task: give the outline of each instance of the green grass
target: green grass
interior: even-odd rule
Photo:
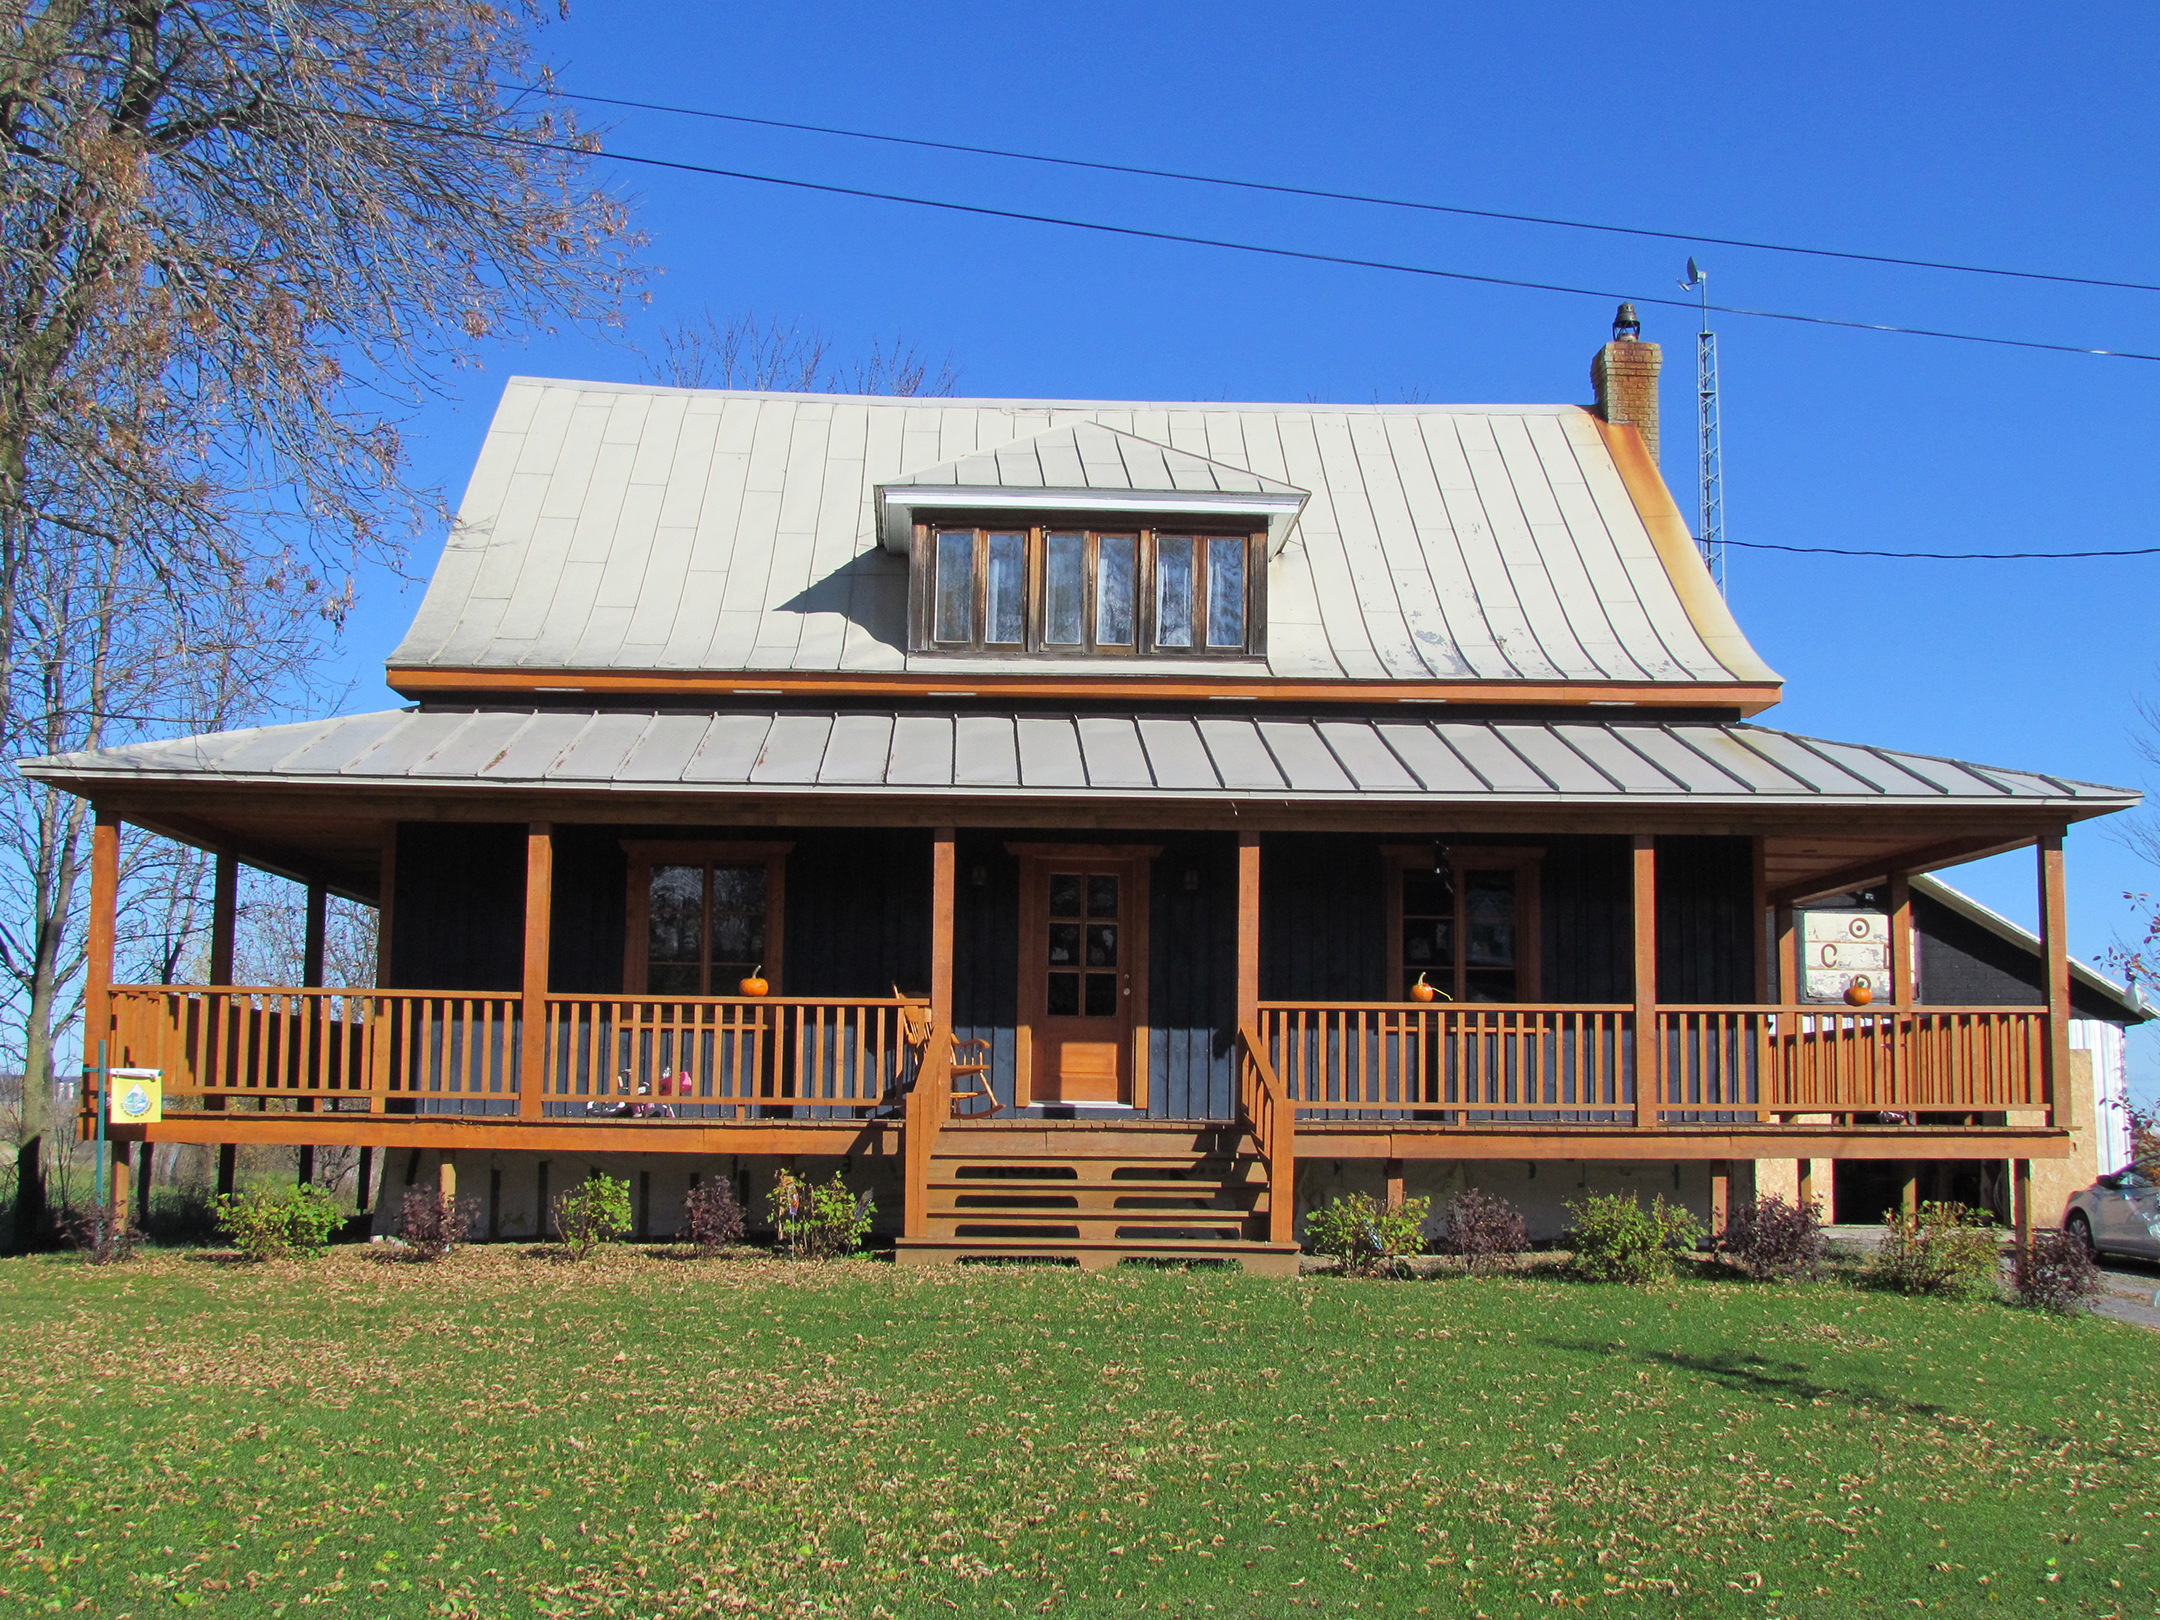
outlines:
[[[60,1258],[0,1262],[0,1614],[461,1616],[1319,1614],[1769,1616],[2155,1614],[2160,1591],[2160,1337],[2109,1323],[1866,1294],[1837,1283],[1781,1288],[1698,1280],[1655,1292],[1536,1279],[1431,1282],[1267,1281],[1213,1273],[898,1270],[619,1253],[576,1267],[506,1249],[463,1251],[441,1267],[385,1264],[350,1248],[321,1261],[249,1269],[182,1252],[102,1271]]]

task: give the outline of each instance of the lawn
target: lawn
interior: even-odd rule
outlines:
[[[2160,1336],[2096,1320],[2058,1322],[1998,1306],[1906,1301],[1831,1283],[1786,1288],[1697,1279],[1657,1292],[1538,1279],[1418,1282],[1266,1281],[1208,1272],[901,1271],[869,1261],[821,1267],[619,1251],[579,1267],[504,1247],[463,1251],[440,1267],[379,1262],[360,1249],[253,1269],[182,1251],[102,1270],[57,1257],[0,1262],[5,1414],[0,1466],[0,1613],[460,1616],[1318,1614],[1773,1616],[2160,1613]]]

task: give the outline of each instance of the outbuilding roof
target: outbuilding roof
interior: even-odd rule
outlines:
[[[1648,458],[1622,463],[1604,426],[1580,406],[1370,406],[867,398],[680,389],[516,378],[507,384],[441,560],[389,671],[493,671],[905,673],[951,666],[907,651],[907,566],[880,541],[887,516],[940,491],[1074,492],[1111,510],[1249,508],[1277,535],[1267,579],[1266,660],[1211,666],[1210,679],[1627,683],[1685,690],[1776,683],[1727,613]]]
[[[770,709],[715,712],[528,710],[393,711],[192,737],[23,762],[23,774],[93,793],[107,783],[156,781],[604,789],[715,795],[740,790],[1029,796],[1141,799],[1470,802],[1482,801],[2017,806],[2096,814],[2136,803],[2136,792],[2036,773],[1818,739],[1742,723],[1473,720],[1309,715]]]

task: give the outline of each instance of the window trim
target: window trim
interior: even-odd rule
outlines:
[[[1467,1003],[1467,953],[1458,947],[1450,984],[1437,986],[1458,1005],[1494,1006],[1536,1003],[1541,999],[1540,870],[1544,847],[1501,845],[1383,845],[1382,854],[1386,863],[1387,1001],[1405,1000],[1403,878],[1408,871],[1433,871],[1439,852],[1444,848],[1453,878],[1455,940],[1465,941],[1465,875],[1471,871],[1511,870],[1515,874],[1517,995],[1514,1003]]]
[[[746,1000],[739,995],[722,998],[667,996],[647,990],[651,870],[656,865],[765,865],[766,873],[765,959],[762,972],[776,993],[784,993],[785,875],[787,858],[794,847],[793,841],[622,840],[622,846],[628,858],[624,968],[624,995],[668,1000],[707,999]],[[704,949],[710,950],[709,929]],[[701,973],[710,964],[701,961]]]
[[[965,512],[943,519],[933,512],[914,525],[910,557],[910,651],[917,654],[959,658],[1073,659],[1091,662],[1140,659],[1193,660],[1212,663],[1262,661],[1266,655],[1267,531],[1132,514],[1128,522],[1106,521],[1105,514],[1030,514],[1026,520],[996,522],[989,513]],[[1194,539],[1195,642],[1191,646],[1157,645],[1157,542],[1164,537]],[[1094,641],[1100,539],[1105,535],[1135,536],[1134,639],[1131,645]],[[1082,566],[1082,642],[1077,645],[1047,643],[1047,535],[1078,531],[1085,536]],[[987,642],[989,535],[1007,533],[1024,535],[1024,628],[1021,642]],[[1245,548],[1244,639],[1238,647],[1211,646],[1205,641],[1212,565],[1207,541],[1240,540]],[[937,638],[937,536],[962,532],[974,535],[969,638],[965,643]]]

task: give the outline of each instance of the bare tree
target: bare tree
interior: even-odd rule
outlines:
[[[723,323],[709,312],[699,319],[682,321],[662,330],[659,353],[647,360],[647,380],[675,387],[918,397],[950,397],[960,376],[948,356],[933,370],[916,345],[897,332],[891,340],[873,339],[868,355],[844,364],[833,360],[833,340],[821,330],[749,312]]]
[[[624,206],[583,179],[592,146],[532,68],[528,35],[541,19],[536,0],[0,0],[0,718],[0,757],[86,748],[259,718],[344,617],[359,560],[390,559],[435,503],[407,478],[400,421],[498,333],[612,320],[638,275]],[[0,811],[0,970],[7,993],[0,1047],[20,1054],[27,1074],[18,1141],[36,1143],[57,1042],[78,997],[86,807],[10,776]],[[162,904],[127,909],[169,960],[196,928],[200,861],[131,839],[127,882],[165,882]]]

